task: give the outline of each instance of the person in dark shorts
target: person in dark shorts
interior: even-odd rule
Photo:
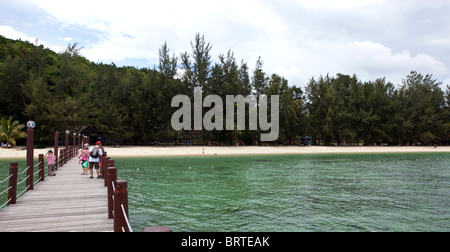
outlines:
[[[100,174],[99,173],[100,164],[100,160],[99,156],[104,154],[103,153],[102,150],[99,145],[100,145],[100,142],[97,142],[95,146],[91,147],[89,150],[89,159],[90,177],[92,180],[93,176],[93,172],[94,168],[96,170],[97,178],[101,178]]]

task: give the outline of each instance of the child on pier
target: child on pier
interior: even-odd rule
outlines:
[[[88,146],[90,145],[86,144],[85,145],[81,151],[80,155],[79,156],[81,167],[82,165],[83,173],[80,175],[88,175],[89,173],[88,174],[89,169],[88,165],[89,161],[88,162],[89,157],[89,153]]]
[[[45,154],[45,158],[47,159],[48,163],[49,176],[56,176],[55,169],[56,171],[56,167],[55,164],[56,158],[53,154],[53,152],[54,151],[50,150]]]

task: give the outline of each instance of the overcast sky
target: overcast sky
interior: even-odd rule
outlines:
[[[276,1],[270,0],[188,0],[141,1],[89,0],[68,1],[62,0],[0,0],[0,34],[9,38],[26,40],[33,42],[38,39],[40,43],[57,52],[64,50],[68,44],[78,42],[83,49],[80,53],[91,61],[131,66],[152,68],[158,64],[158,50],[166,40],[172,53],[191,52],[190,42],[194,40],[196,32],[202,34],[213,47],[211,53],[213,61],[218,61],[219,54],[226,54],[230,48],[238,61],[244,60],[252,71],[259,55],[264,62],[264,71],[268,74],[276,73],[288,79],[290,84],[304,87],[310,78],[322,75],[342,73],[351,75],[355,73],[363,81],[373,80],[382,77],[398,85],[412,69],[424,74],[433,74],[434,78],[443,83],[443,88],[450,83],[450,0],[282,0]]]

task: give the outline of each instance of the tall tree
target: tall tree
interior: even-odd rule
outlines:
[[[257,98],[259,101],[259,96],[262,94],[265,89],[267,85],[268,79],[265,73],[262,68],[263,66],[263,62],[260,56],[256,62],[256,66],[253,72],[253,74],[251,84]]]
[[[332,138],[333,118],[335,110],[332,105],[335,94],[332,88],[332,79],[328,74],[326,77],[320,76],[318,80],[312,78],[306,87],[307,95],[307,105],[306,107],[309,114],[309,121],[311,132],[312,140],[317,143],[324,142],[327,144],[331,143]]]
[[[169,52],[170,54],[170,50],[167,45],[167,40],[161,47],[159,51],[159,70],[161,74],[167,77],[173,78],[177,73],[177,64],[178,58],[177,58],[174,53],[173,57],[170,57]]]
[[[411,130],[407,136],[407,140],[411,143],[421,142],[422,143],[428,144],[445,137],[445,129],[442,114],[445,103],[443,91],[440,88],[441,83],[428,74],[424,76],[421,74],[413,71],[402,81],[403,84],[400,90],[403,100],[403,109],[402,113],[407,123],[411,125]]]
[[[205,40],[204,35],[200,36],[198,32],[195,37],[195,43],[191,42],[193,62],[193,69],[195,80],[195,86],[206,87],[209,77],[211,69],[211,58],[210,51],[212,47],[208,41],[208,44]]]

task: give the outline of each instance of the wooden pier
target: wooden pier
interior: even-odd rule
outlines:
[[[78,158],[73,158],[57,171],[56,176],[46,177],[44,182],[39,183],[31,190],[27,192],[17,200],[16,204],[12,204],[4,209],[0,210],[0,232],[28,232],[32,231],[57,232],[114,232],[114,220],[108,218],[108,199],[107,195],[108,187],[105,187],[103,179],[97,179],[94,174],[94,179],[90,179],[88,175],[80,175],[82,172],[81,166],[78,162]]]

